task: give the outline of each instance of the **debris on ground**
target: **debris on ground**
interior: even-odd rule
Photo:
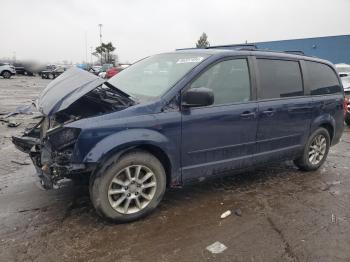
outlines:
[[[337,220],[335,215],[332,213],[331,217],[331,221],[332,223],[336,223],[336,219]]]
[[[218,254],[221,253],[227,249],[227,247],[223,244],[217,241],[212,244],[206,247],[206,249],[210,252],[214,254]]]
[[[335,185],[339,185],[340,183],[340,181],[333,181],[335,182],[328,183],[324,185],[320,188],[322,191],[326,191],[330,189],[331,187]]]
[[[238,216],[242,216],[242,212],[240,208],[236,208],[234,211],[234,214]]]
[[[22,162],[14,160],[11,160],[11,162],[16,164],[23,165],[30,165],[30,163],[24,161]]]
[[[7,118],[11,116],[13,116],[19,114],[26,114],[28,115],[33,113],[33,109],[32,105],[20,105],[22,106],[18,106],[14,111],[7,114],[2,118]]]
[[[17,127],[22,123],[14,122],[9,121],[7,125],[8,127],[13,128]]]
[[[231,211],[229,210],[225,211],[225,212],[221,214],[221,218],[223,219],[231,215]]]

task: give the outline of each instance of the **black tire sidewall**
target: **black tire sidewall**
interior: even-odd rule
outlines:
[[[99,215],[112,221],[121,223],[133,221],[141,218],[147,215],[155,209],[161,200],[164,194],[166,186],[166,177],[164,169],[162,165],[158,159],[149,153],[137,151],[138,152],[129,153],[114,161],[107,161],[105,166],[104,164],[93,178],[90,184],[90,194],[92,202],[96,210]],[[110,205],[107,192],[111,181],[116,174],[125,167],[132,165],[137,165],[139,164],[143,165],[151,169],[154,173],[156,178],[157,186],[155,194],[152,200],[145,208],[138,212],[133,214],[122,214],[113,209]]]
[[[3,78],[8,79],[11,77],[11,73],[8,71],[4,71],[2,74]]]
[[[309,138],[309,139],[305,147],[303,157],[304,162],[308,170],[315,170],[319,168],[325,161],[328,155],[328,154],[330,147],[330,136],[328,131],[324,128],[318,128]],[[318,164],[314,165],[310,163],[309,158],[309,149],[312,142],[315,137],[319,135],[323,135],[326,139],[326,150],[323,158]]]

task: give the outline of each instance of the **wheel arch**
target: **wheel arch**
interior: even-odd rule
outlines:
[[[316,118],[313,122],[311,126],[310,135],[318,128],[322,127],[326,129],[329,133],[331,142],[331,144],[334,137],[335,131],[335,120],[331,115],[327,114],[328,115],[322,115]]]
[[[319,126],[324,128],[328,131],[330,138],[330,140],[331,144],[334,136],[334,127],[329,123],[324,123]]]
[[[169,142],[166,137],[156,131],[147,130],[141,131],[136,129],[117,133],[99,143],[100,146],[96,146],[84,157],[86,158],[82,161],[86,163],[92,162],[96,164],[95,171],[94,173],[110,159],[116,161],[122,157],[122,156],[131,151],[138,150],[148,152],[157,158],[162,164],[166,173],[167,186],[171,186],[174,173],[173,171],[174,167],[174,157],[169,149]],[[142,134],[148,133],[152,139],[146,140],[138,140],[135,133]],[[129,139],[120,139],[123,137]],[[119,143],[114,142],[120,140]],[[135,134],[129,135],[134,132]]]
[[[130,151],[134,151],[138,150],[147,152],[151,154],[157,158],[160,161],[164,168],[166,175],[166,181],[167,187],[169,187],[171,183],[171,177],[172,171],[171,173],[172,165],[169,157],[164,150],[157,146],[152,144],[141,144],[123,150],[123,153],[118,157],[121,157],[125,154],[129,153]]]

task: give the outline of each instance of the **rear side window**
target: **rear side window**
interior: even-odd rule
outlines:
[[[264,59],[257,59],[260,81],[260,90],[259,99],[267,99],[288,97],[301,96],[304,94],[300,67],[299,62],[293,61],[280,60]]]
[[[315,62],[305,61],[305,65],[307,70],[310,88],[311,94],[312,95],[332,94],[341,92],[341,88],[336,73],[332,69],[332,68],[327,65]]]
[[[191,84],[190,88],[195,88],[204,87],[209,88],[213,91],[214,97],[214,105],[242,102],[246,102],[250,100],[250,80],[248,64],[246,59],[234,59],[219,62],[210,68],[202,74]]]

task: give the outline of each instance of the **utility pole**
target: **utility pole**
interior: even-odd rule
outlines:
[[[103,25],[102,24],[98,24],[99,28],[100,43],[100,47],[102,48],[102,27]],[[101,52],[101,62],[100,60],[101,63],[101,67],[102,65],[102,49]]]
[[[87,49],[87,33],[85,30],[85,63],[88,64],[88,60],[87,53],[88,52]]]
[[[90,63],[92,67],[92,58],[93,48],[94,47],[90,46]]]

